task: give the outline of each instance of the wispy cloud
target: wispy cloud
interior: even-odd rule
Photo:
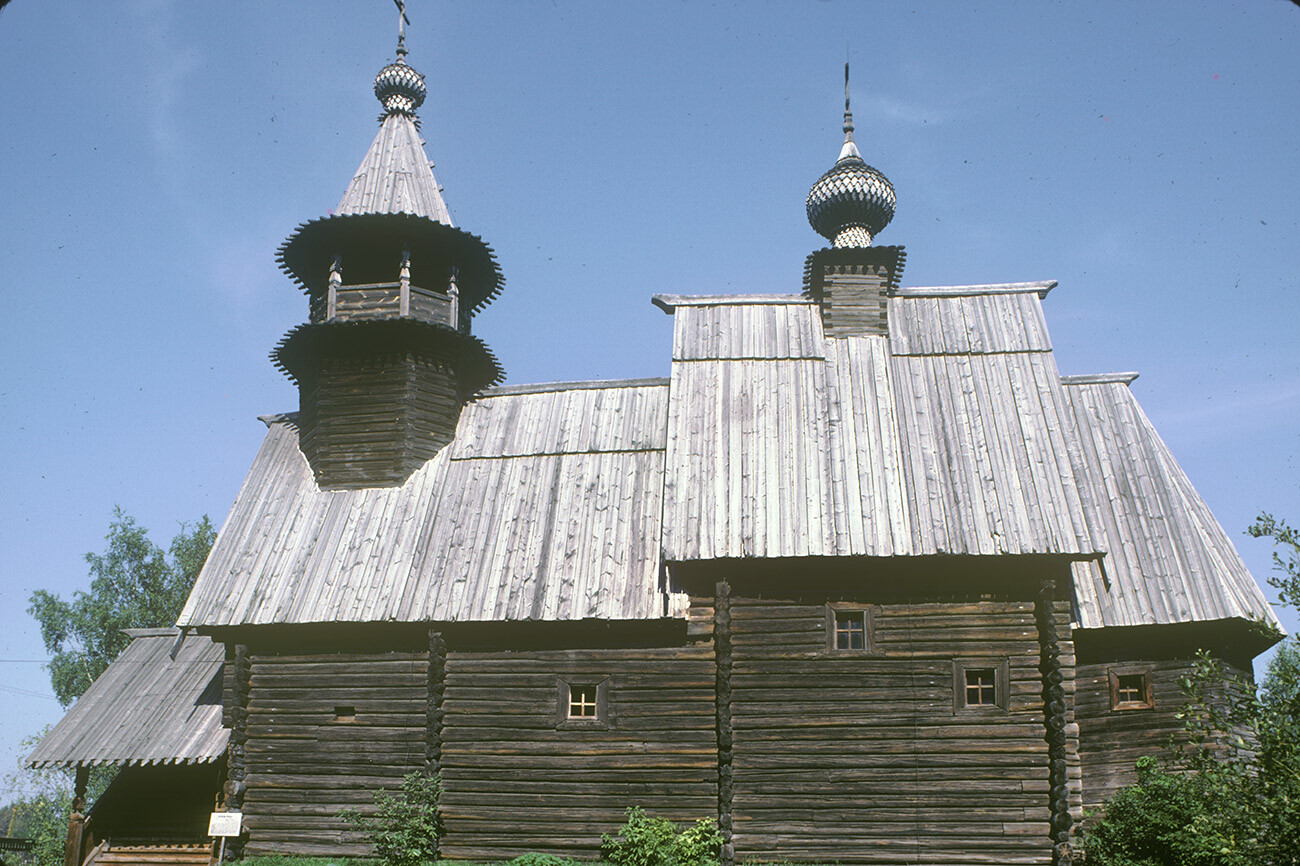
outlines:
[[[175,117],[185,95],[186,79],[200,66],[200,55],[194,47],[179,44],[173,29],[177,0],[134,0],[129,8],[138,23],[135,30],[145,61],[148,121],[150,136],[156,149],[160,167],[167,175],[169,182],[181,184],[184,145],[181,129]]]

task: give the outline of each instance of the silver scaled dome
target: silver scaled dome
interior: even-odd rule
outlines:
[[[395,62],[384,67],[375,78],[374,93],[384,107],[386,114],[396,113],[413,115],[426,98],[427,90],[423,76],[407,64],[401,55],[406,52],[399,50],[399,56]]]
[[[848,94],[848,67],[846,63],[846,104],[843,129],[845,138],[839,158],[833,167],[819,178],[809,192],[806,203],[807,217],[813,229],[831,241],[836,248],[870,246],[873,238],[893,219],[896,205],[896,195],[893,186],[883,174],[863,160],[853,139],[854,128]]]

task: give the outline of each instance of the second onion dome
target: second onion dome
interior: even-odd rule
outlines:
[[[873,238],[889,224],[895,214],[896,196],[892,183],[881,172],[864,161],[853,139],[854,128],[849,97],[849,65],[845,63],[845,84],[844,143],[835,165],[818,179],[809,192],[806,204],[807,216],[811,227],[838,248],[871,246]]]

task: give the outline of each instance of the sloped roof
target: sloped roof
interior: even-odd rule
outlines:
[[[218,760],[225,752],[230,732],[222,727],[221,682],[224,648],[204,636],[188,635],[173,660],[171,653],[180,632],[170,629],[127,629],[133,640],[72,706],[27,759],[33,767],[111,764],[144,764],[201,763]]]
[[[407,213],[425,217],[449,226],[453,224],[413,117],[402,113],[389,113],[384,116],[380,129],[335,211],[336,215]]]
[[[289,416],[270,419],[270,430],[178,622],[185,627],[284,622],[647,619],[666,615],[667,598],[659,583],[658,544],[667,387],[663,379],[490,390],[463,410],[455,440],[398,488],[324,491],[318,488],[297,444],[297,430]]]
[[[292,417],[276,417],[179,624],[197,627],[286,622],[642,619],[681,615],[681,600],[665,582],[664,563],[730,558],[1054,555],[1073,560],[1082,627],[1240,618],[1276,620],[1235,550],[1118,377],[1060,377],[1040,304],[1054,282],[901,289],[889,301],[890,336],[825,337],[816,303],[795,295],[657,296],[654,302],[675,316],[671,379],[497,388],[465,407],[454,441],[399,488],[329,491],[318,489],[298,448]]]
[[[1066,377],[1064,389],[1076,422],[1109,552],[1102,562],[1076,563],[1074,580],[1081,627],[1089,628],[1240,618],[1259,620],[1281,628],[1275,614],[1231,542],[1136,401],[1128,386],[1137,374]]]
[[[1068,414],[1039,306],[1039,295],[1050,283],[908,291],[889,300],[890,337],[825,337],[817,305],[784,297],[660,297],[660,305],[676,312],[665,490],[664,552],[668,560],[762,557],[1052,553],[1088,557],[1100,550],[1087,520],[1086,488],[1074,479],[1080,456],[1065,423]]]

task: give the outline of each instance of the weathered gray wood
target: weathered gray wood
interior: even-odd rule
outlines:
[[[442,851],[444,857],[502,859],[529,850],[589,858],[597,855],[601,833],[614,833],[624,823],[626,808],[639,804],[652,813],[686,821],[716,815],[718,779],[713,647],[706,645],[661,648],[493,652],[448,651],[444,686],[441,813],[447,832]],[[607,680],[608,718],[591,729],[566,728],[557,721],[557,681],[561,677]]]
[[[1036,862],[1050,859],[1048,746],[1044,739],[1039,635],[1032,600],[882,603],[874,619],[874,651],[843,654],[827,649],[825,606],[787,598],[751,599],[738,592],[731,599],[730,620],[734,635],[731,702],[734,730],[734,832],[736,856],[752,859],[798,858],[823,862],[928,862]],[[953,658],[987,659],[990,669],[1006,664],[1008,709],[989,712],[954,710]],[[941,642],[945,619],[955,639]]]
[[[206,636],[190,635],[177,649],[175,659],[170,655],[179,635],[175,629],[131,629],[132,642],[75,703],[28,757],[29,764],[39,767],[103,764],[214,763],[226,753],[228,733],[223,727],[223,692],[229,692],[233,684],[224,670],[225,649]]]
[[[1178,683],[1192,671],[1193,658],[1147,659],[1137,657],[1109,662],[1094,662],[1079,665],[1077,677],[1077,708],[1083,777],[1084,805],[1088,808],[1100,807],[1118,789],[1136,781],[1135,761],[1144,755],[1161,755],[1172,739],[1184,734],[1183,720],[1177,717],[1187,701]],[[1150,708],[1116,709],[1112,706],[1109,672],[1113,669],[1145,672],[1151,679],[1153,703]],[[1222,659],[1227,675],[1247,684],[1252,681],[1251,672]],[[1211,698],[1222,700],[1226,694],[1227,682],[1210,693]],[[1160,651],[1153,646],[1152,656]]]
[[[248,853],[309,853],[324,837],[337,839],[335,850],[367,855],[370,851],[358,831],[338,816],[345,807],[370,811],[376,789],[396,789],[405,773],[428,768],[431,677],[427,652],[276,653],[255,651],[250,657],[245,760],[247,771],[244,811],[251,836]]]

